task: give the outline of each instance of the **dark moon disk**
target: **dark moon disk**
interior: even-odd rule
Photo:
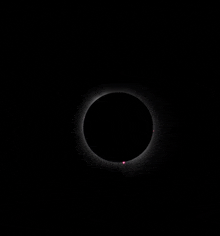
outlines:
[[[117,162],[128,161],[140,155],[147,147],[151,140],[153,129],[153,124],[151,115],[145,104],[137,98],[127,93],[115,92],[103,96],[98,99],[91,105],[86,113],[83,125],[84,136],[87,143],[91,150],[101,158],[110,161]]]

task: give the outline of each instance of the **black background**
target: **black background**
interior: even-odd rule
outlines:
[[[4,227],[9,231],[40,232],[45,231],[76,232],[79,236],[84,232],[102,235],[141,231],[148,232],[177,232],[189,229],[200,231],[206,229],[214,230],[219,220],[218,141],[219,128],[218,121],[218,70],[217,19],[212,7],[201,9],[197,6],[162,6],[139,8],[132,6],[103,7],[91,6],[57,7],[53,9],[33,6],[21,11],[15,7],[7,12],[3,20],[4,44],[4,76],[3,97],[4,137],[2,161],[3,184],[2,191],[5,200],[3,201]],[[151,171],[141,172],[133,177],[128,178],[119,173],[89,166],[76,151],[72,130],[75,126],[71,122],[83,93],[92,88],[107,83],[139,83],[153,92],[158,102],[165,101],[172,117],[176,117],[181,126],[174,129],[174,144],[164,151],[165,160],[151,163]],[[160,121],[166,114],[165,107],[160,107]],[[166,133],[161,136],[161,142],[166,139]]]

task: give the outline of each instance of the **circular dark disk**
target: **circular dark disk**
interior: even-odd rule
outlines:
[[[84,137],[88,145],[93,152],[103,159],[115,162],[119,162],[131,160],[141,154],[147,147],[150,142],[152,136],[153,126],[151,115],[144,103],[134,96],[130,95],[131,94],[116,92],[118,93],[112,93],[102,96],[91,105],[86,113],[83,126]]]

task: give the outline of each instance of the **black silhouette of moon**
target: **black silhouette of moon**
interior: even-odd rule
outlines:
[[[103,96],[96,100],[89,108],[86,113],[83,125],[83,130],[85,139],[88,145],[93,152],[103,159],[115,162],[119,162],[131,160],[141,154],[147,147],[151,140],[153,129],[153,124],[150,112],[149,111],[144,103],[134,96],[126,93],[115,92]]]

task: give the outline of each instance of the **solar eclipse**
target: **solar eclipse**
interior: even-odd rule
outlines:
[[[107,169],[111,171],[119,171],[126,175],[134,174],[146,168],[146,163],[150,164],[153,157],[158,154],[163,155],[162,150],[166,142],[162,143],[160,141],[164,129],[162,125],[167,117],[166,116],[161,119],[164,110],[162,105],[155,95],[151,90],[139,84],[131,83],[133,84],[103,84],[86,91],[79,99],[81,99],[78,104],[73,121],[74,127],[75,147],[80,157],[91,166]]]

